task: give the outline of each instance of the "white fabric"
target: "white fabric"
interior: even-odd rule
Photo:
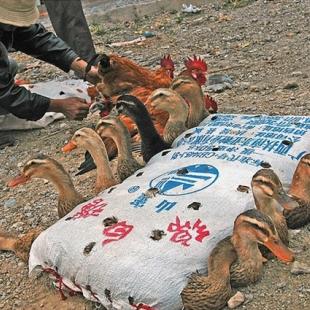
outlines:
[[[32,92],[54,99],[58,99],[72,97],[80,97],[85,99],[90,100],[89,96],[87,94],[87,88],[89,84],[81,80],[67,80],[62,82],[56,81],[51,81],[28,85],[22,85],[26,88]],[[37,121],[30,121],[23,119],[18,118],[12,114],[8,114],[0,115],[0,131],[17,130],[24,130],[44,128],[56,120],[60,120],[66,118],[62,113],[48,112],[41,118]]]
[[[235,217],[245,210],[255,207],[251,193],[236,191],[239,185],[250,185],[253,174],[260,169],[261,161],[268,162],[284,183],[289,183],[300,157],[306,152],[310,152],[310,117],[280,116],[244,116],[219,114],[215,116],[210,116],[202,122],[201,126],[187,131],[174,142],[174,148],[166,155],[158,154],[142,169],[119,185],[111,193],[107,190],[91,201],[97,205],[97,212],[90,216],[81,217],[81,211],[88,203],[78,206],[68,215],[42,233],[35,241],[31,249],[29,265],[30,272],[38,266],[53,268],[66,280],[66,284],[75,289],[81,288],[85,297],[94,300],[94,294],[107,309],[138,309],[129,304],[128,297],[132,297],[136,305],[140,303],[150,306],[141,309],[178,310],[182,308],[180,293],[187,283],[189,275],[196,271],[205,272],[209,253],[217,243],[231,232]],[[141,194],[146,192],[151,187],[157,187],[162,191],[153,198],[148,198],[144,204],[136,200]],[[166,233],[161,240],[155,241],[150,238],[153,230],[161,230]],[[107,240],[116,240],[123,236],[116,228],[126,223],[128,234],[118,241],[107,242]],[[114,226],[104,227],[103,220],[110,217],[115,217],[119,220]],[[83,254],[84,248],[91,242],[97,242],[88,255]],[[197,211],[187,206],[193,202],[199,202],[203,205]],[[143,172],[143,176],[137,176],[138,172]],[[178,174],[171,172],[179,170]]]

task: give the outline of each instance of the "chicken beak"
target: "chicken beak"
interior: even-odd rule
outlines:
[[[10,180],[7,184],[7,186],[12,188],[18,186],[18,185],[26,183],[30,178],[22,174],[20,175],[19,175]]]
[[[279,240],[275,241],[271,240],[267,240],[264,244],[278,259],[284,262],[290,262],[294,261],[294,254]]]
[[[62,151],[65,153],[71,152],[73,150],[77,148],[77,147],[76,143],[71,140],[72,141],[70,141],[65,145],[62,147]]]
[[[297,201],[292,198],[283,191],[284,192],[279,193],[278,198],[278,203],[286,210],[290,211],[298,207],[299,205]]]

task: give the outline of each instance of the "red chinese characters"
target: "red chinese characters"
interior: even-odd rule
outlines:
[[[102,241],[102,245],[105,245],[111,242],[118,241],[124,238],[133,230],[134,226],[132,225],[127,224],[126,221],[122,221],[117,223],[116,223],[108,227],[103,230],[103,236],[104,234],[107,238],[106,239]]]
[[[107,204],[102,198],[96,198],[81,207],[80,211],[73,215],[72,219],[75,220],[75,219],[86,218],[92,216],[97,216],[102,212],[104,208]]]
[[[191,225],[190,221],[187,221],[183,224],[182,225],[180,219],[177,215],[175,223],[170,223],[167,228],[168,232],[174,233],[170,239],[170,241],[177,243],[179,243],[184,246],[190,246],[190,242],[189,242],[193,237],[193,231],[195,232],[195,236],[194,237],[196,241],[201,242],[202,242],[205,237],[209,236],[210,232],[206,228],[208,227],[199,219],[197,219],[195,223]]]

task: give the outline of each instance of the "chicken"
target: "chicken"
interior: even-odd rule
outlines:
[[[170,84],[173,77],[174,68],[174,64],[169,56],[165,56],[161,61],[161,66],[158,70],[153,70],[143,67],[128,59],[114,54],[109,55],[103,54],[100,58],[98,66],[98,74],[102,82],[97,84],[97,88],[102,95],[105,96],[110,97],[130,92],[138,87],[143,87],[153,90],[162,87],[169,87]]]

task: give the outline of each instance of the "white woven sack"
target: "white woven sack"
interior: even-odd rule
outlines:
[[[189,275],[195,271],[206,272],[207,260],[209,253],[217,243],[231,232],[235,217],[245,210],[254,207],[253,194],[236,190],[240,184],[249,186],[254,173],[263,167],[270,165],[286,185],[290,182],[293,172],[301,156],[310,150],[310,118],[293,116],[244,116],[220,114],[206,118],[199,127],[187,131],[174,142],[174,148],[169,152],[165,151],[157,155],[142,169],[113,189],[107,190],[92,200],[76,207],[72,212],[41,234],[33,244],[29,261],[30,272],[36,267],[49,268],[57,272],[59,282],[64,281],[65,285],[76,291],[82,291],[85,297],[100,302],[108,309],[141,309],[178,310],[182,308],[180,293],[187,283]],[[145,195],[149,188],[156,188],[160,191],[153,199]],[[110,226],[104,226],[103,221],[115,217],[118,221]],[[160,240],[153,240],[154,230],[160,230],[163,234]]]
[[[86,99],[89,103],[90,99],[87,93],[87,87],[90,85],[82,80],[66,80],[64,81],[52,81],[44,82],[33,84],[21,85],[26,88],[32,92],[38,94],[54,99],[62,99],[70,97],[78,97]],[[0,108],[0,131],[19,130],[26,130],[43,128],[47,126],[55,121],[60,120],[66,118],[62,113],[48,112],[40,119],[36,121],[31,121],[24,119],[19,118],[7,112]]]

